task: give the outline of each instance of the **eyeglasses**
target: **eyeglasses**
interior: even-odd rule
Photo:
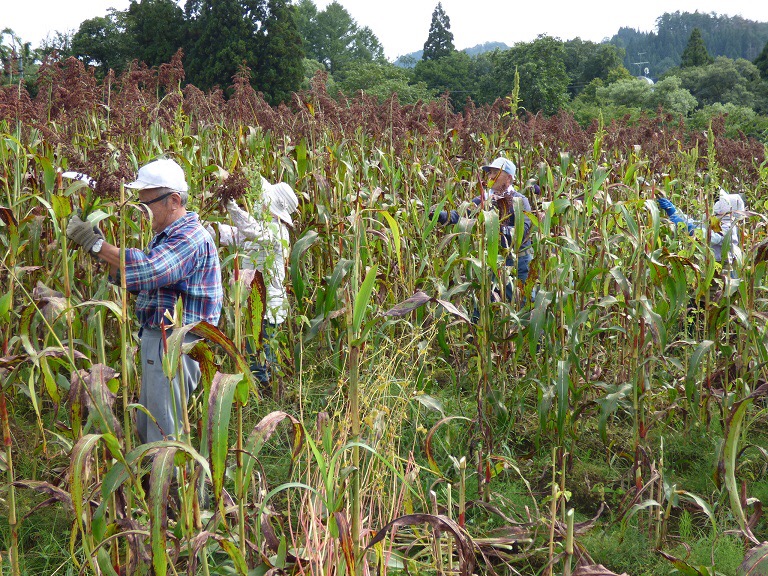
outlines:
[[[170,191],[165,193],[154,199],[146,202],[141,202],[146,206],[148,206],[152,204],[160,201],[164,199],[173,194],[177,194],[178,193],[174,191]]]

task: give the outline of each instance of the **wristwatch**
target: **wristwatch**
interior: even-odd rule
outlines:
[[[99,253],[104,243],[104,239],[100,238],[96,240],[96,241],[91,249],[91,253],[95,254]]]

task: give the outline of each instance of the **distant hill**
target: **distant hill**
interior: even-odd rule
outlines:
[[[656,19],[656,31],[644,32],[628,27],[623,27],[607,42],[625,50],[624,65],[633,75],[641,75],[647,67],[649,77],[657,78],[671,68],[679,66],[682,53],[694,28],[699,28],[708,51],[711,57],[723,56],[733,59],[743,58],[753,62],[768,42],[768,23],[748,20],[739,16],[724,16],[714,13],[666,12]],[[489,42],[462,50],[472,56],[496,49],[505,50],[510,47],[502,42]],[[422,58],[422,50],[399,57],[393,64],[403,67],[413,67]]]
[[[665,13],[657,19],[657,30],[652,32],[643,32],[627,27],[621,28],[608,42],[625,50],[624,66],[633,74],[638,75],[643,68],[649,68],[651,77],[656,78],[669,69],[679,65],[682,53],[694,28],[699,28],[708,51],[711,57],[723,56],[733,59],[743,58],[752,61],[758,56],[768,41],[768,23],[751,21],[738,16],[720,16],[714,13],[706,14],[697,11],[693,13],[685,12]]]
[[[472,47],[461,50],[471,56],[474,56],[497,49],[504,50],[509,49],[509,46],[502,42],[488,42],[476,45]],[[423,50],[420,50],[401,56],[394,62],[395,65],[406,68],[412,68],[422,58]]]
[[[462,50],[470,56],[474,56],[497,49],[502,50],[506,50],[510,48],[509,46],[502,42],[486,42],[486,43],[477,45],[473,47],[464,49]]]

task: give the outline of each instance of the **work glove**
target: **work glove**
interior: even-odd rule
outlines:
[[[86,250],[86,252],[90,253],[97,240],[105,238],[100,230],[89,222],[81,219],[78,213],[74,213],[70,218],[67,225],[67,236],[74,242]]]
[[[668,216],[670,217],[674,215],[676,211],[676,209],[672,202],[668,199],[662,197],[657,199],[657,202],[660,208],[665,211]]]
[[[667,215],[674,224],[684,223],[686,226],[689,234],[692,234],[696,227],[694,222],[689,219],[684,213],[678,211],[670,200],[662,197],[657,199],[657,202],[660,208],[665,211]]]

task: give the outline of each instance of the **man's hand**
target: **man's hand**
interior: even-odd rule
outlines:
[[[89,254],[97,240],[105,238],[97,227],[93,226],[87,221],[83,221],[78,214],[73,214],[70,218],[67,227],[67,236],[74,242],[85,249]]]

